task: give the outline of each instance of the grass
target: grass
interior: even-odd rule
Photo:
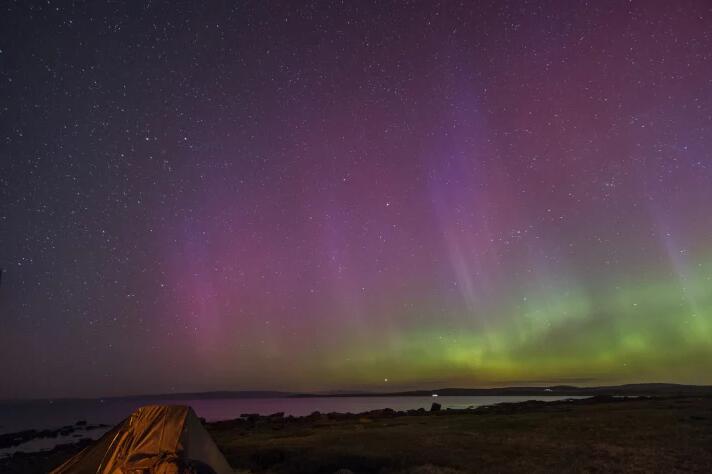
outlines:
[[[445,412],[423,416],[361,417],[335,421],[325,416],[313,419],[298,419],[291,422],[262,419],[256,423],[225,422],[211,425],[210,431],[233,467],[252,472],[297,473],[332,473],[342,468],[356,472],[621,472],[712,472],[712,398],[532,404],[460,413]]]

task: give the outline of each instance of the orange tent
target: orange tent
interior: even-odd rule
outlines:
[[[192,409],[185,406],[156,406],[141,407],[125,420],[108,432],[94,444],[86,448],[53,471],[52,474],[210,474],[231,474],[233,471]]]

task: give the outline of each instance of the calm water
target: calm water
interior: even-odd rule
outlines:
[[[332,412],[355,413],[384,408],[403,410],[423,408],[428,409],[435,400],[445,408],[458,408],[475,407],[505,402],[516,402],[530,400],[542,400],[549,401],[580,397],[541,397],[519,396],[469,397],[359,397],[303,398],[239,399],[187,400],[91,400],[50,402],[46,401],[18,402],[0,404],[0,434],[28,429],[52,429],[73,424],[82,419],[91,424],[102,424],[115,425],[126,417],[138,407],[149,404],[174,404],[191,406],[199,416],[209,421],[216,421],[236,418],[245,413],[257,413],[262,415],[283,412],[287,415],[302,416],[317,411],[324,413]],[[0,456],[16,451],[32,451],[50,448],[59,443],[72,441],[71,437],[35,441],[7,450],[0,450]],[[106,430],[93,430],[76,436],[98,438]]]

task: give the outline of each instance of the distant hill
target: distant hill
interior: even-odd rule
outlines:
[[[641,383],[610,386],[582,387],[562,385],[535,387],[528,386],[489,388],[444,388],[428,390],[418,390],[391,392],[346,391],[340,390],[312,393],[303,393],[280,391],[253,390],[249,391],[218,391],[139,395],[96,398],[104,400],[174,400],[288,398],[360,397],[400,397],[431,396],[435,393],[439,396],[593,396],[597,395],[628,396],[712,396],[712,386],[688,385],[665,383]],[[25,403],[33,400],[0,400],[3,403]],[[53,401],[68,401],[81,399],[53,399]]]
[[[101,401],[112,400],[126,400],[157,401],[164,400],[229,399],[255,399],[278,398],[286,398],[298,395],[292,392],[252,390],[254,391],[222,391],[200,392],[172,393],[117,396],[100,397],[90,398],[63,398],[41,399],[0,399],[0,403],[6,404],[11,403],[58,402],[67,402],[93,400]]]
[[[582,387],[564,385],[537,387],[466,388],[445,388],[430,390],[420,390],[389,392],[346,391],[342,390],[316,393],[302,393],[275,391],[227,391],[169,394],[158,394],[145,396],[123,397],[117,398],[154,399],[169,399],[173,400],[190,399],[221,399],[290,398],[351,397],[392,397],[415,396],[430,396],[434,394],[441,396],[590,396],[598,395],[627,396],[712,395],[712,386],[688,385],[665,383],[641,383],[610,386]]]
[[[712,386],[704,386],[661,383],[643,383],[612,386],[588,387],[565,386],[531,387],[471,388],[445,388],[430,390],[421,390],[378,393],[334,393],[326,395],[320,394],[296,394],[292,397],[348,397],[352,396],[361,397],[386,396],[430,396],[434,394],[441,396],[587,396],[601,395],[622,396],[662,396],[685,395],[712,395]]]
[[[148,399],[163,400],[179,400],[202,399],[246,399],[283,398],[296,396],[294,392],[270,391],[264,391],[254,390],[252,391],[216,391],[206,392],[184,393],[156,394],[115,397],[108,397],[111,399],[139,399],[144,400]]]

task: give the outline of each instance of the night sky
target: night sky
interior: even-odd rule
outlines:
[[[463,387],[560,383],[586,385],[651,381],[712,384],[712,4],[708,1],[495,1],[473,2],[230,2],[201,5],[177,2],[4,2],[0,14],[0,355],[0,398],[116,395],[155,392],[242,389],[316,390]]]

